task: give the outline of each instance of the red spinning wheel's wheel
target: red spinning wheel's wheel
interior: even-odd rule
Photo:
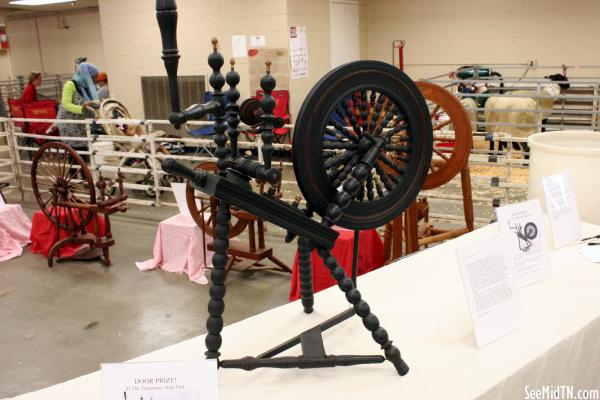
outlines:
[[[424,190],[438,187],[448,182],[458,174],[467,163],[472,145],[472,127],[469,117],[461,103],[452,93],[437,85],[427,82],[416,82],[417,86],[423,95],[428,105],[433,131],[433,156],[429,171],[422,189]],[[451,124],[454,132],[442,132],[443,128],[450,126]]]
[[[207,234],[213,237],[215,236],[214,229],[219,204],[219,200],[213,197],[207,198],[200,192],[194,189],[188,182],[186,189],[186,200],[191,216],[199,227],[204,229]],[[245,219],[237,218],[236,214],[238,210],[231,207],[231,222],[230,222],[228,238],[232,238],[242,233],[248,223]],[[208,161],[197,165],[194,169],[200,169],[217,173],[218,168],[216,162]],[[203,217],[206,212],[210,214],[208,220]],[[202,205],[199,199],[204,199],[206,202]]]
[[[89,206],[95,203],[95,190],[92,176],[84,161],[73,148],[63,143],[57,142],[50,142],[45,144],[34,154],[31,172],[32,184],[34,195],[41,209],[49,220],[63,229],[74,232],[84,229],[92,219],[93,213],[89,210]]]

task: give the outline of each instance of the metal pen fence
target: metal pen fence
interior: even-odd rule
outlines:
[[[160,169],[160,161],[166,157],[171,157],[185,161],[191,165],[204,161],[215,161],[205,150],[214,146],[212,139],[200,139],[192,137],[167,137],[157,134],[156,128],[169,126],[166,120],[39,120],[8,118],[0,118],[0,141],[5,138],[6,144],[0,144],[0,181],[9,181],[12,189],[26,195],[32,191],[30,181],[31,156],[38,148],[25,143],[24,139],[37,140],[49,140],[48,136],[18,132],[15,128],[15,122],[42,122],[86,125],[86,138],[51,137],[68,143],[74,140],[86,142],[85,149],[78,151],[86,160],[95,179],[101,174],[111,178],[119,170],[126,175],[125,190],[138,192],[127,200],[132,205],[159,207],[176,205],[169,194],[172,190],[164,172]],[[485,120],[486,108],[478,106],[468,111],[472,117],[474,145],[469,159],[476,225],[487,225],[494,217],[494,207],[525,199],[527,190],[528,154],[526,150],[513,148],[512,143],[525,144],[527,137],[515,137],[503,132],[504,127],[527,129],[534,131],[576,129],[599,130],[598,117],[600,111],[598,107],[600,80],[571,81],[572,89],[562,94],[553,97],[543,94],[542,85],[547,82],[542,80],[523,82],[534,88],[532,98],[537,103],[534,109],[515,108],[511,110],[495,110],[499,112],[528,112],[536,115],[549,114],[548,119],[530,124],[490,123]],[[460,175],[442,187],[422,192],[430,201],[430,221],[451,224],[464,224]],[[277,163],[281,162],[284,169],[282,188],[285,200],[291,201],[299,190],[293,175],[292,163],[289,158],[291,144],[275,144]],[[101,135],[93,133],[92,125],[115,125],[142,126],[143,134],[135,136]],[[183,142],[187,149],[195,149],[184,154],[166,155],[159,151],[161,143]],[[260,136],[254,141],[243,140],[245,136],[241,135],[240,148],[252,151],[255,158],[262,159]],[[453,137],[451,125],[433,133],[440,138]],[[431,79],[432,82],[452,88],[458,82],[445,79]],[[489,150],[490,140],[507,144],[506,148]],[[549,96],[554,104],[551,109],[542,107],[540,102]],[[190,125],[211,125],[211,121],[198,121]],[[512,97],[525,97],[523,94],[506,94],[501,96]],[[489,126],[494,126],[494,133],[489,132]],[[285,125],[293,131],[294,125]],[[460,95],[462,99],[473,97]],[[505,79],[504,84],[512,81]],[[248,128],[242,124],[241,129]]]
[[[15,80],[10,80],[0,81],[0,117],[7,117],[9,108],[8,105],[8,99],[19,99],[21,96],[27,82],[26,78],[22,76],[18,76]],[[51,99],[60,102],[64,82],[69,79],[71,75],[67,74],[56,74],[52,75],[44,75],[42,78],[42,82],[37,89],[38,96],[40,100],[47,99]]]

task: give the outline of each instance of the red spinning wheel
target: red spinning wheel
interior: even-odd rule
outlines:
[[[68,145],[58,142],[50,142],[43,145],[34,155],[31,172],[32,184],[34,195],[41,209],[48,219],[62,229],[75,233],[84,229],[91,220],[93,216],[89,206],[96,203],[94,183],[92,176],[83,159]]]
[[[423,95],[427,103],[432,124],[434,144],[432,162],[426,179],[422,189],[426,190],[438,187],[448,182],[458,174],[467,164],[472,144],[472,127],[469,117],[461,103],[452,93],[437,85],[427,82],[416,82],[417,86]],[[443,129],[451,126],[453,129]]]
[[[209,235],[214,237],[214,227],[216,223],[216,218],[218,209],[219,201],[213,197],[207,198],[200,192],[194,189],[188,181],[186,191],[186,199],[189,211],[196,224],[203,229]],[[239,210],[231,208],[231,220],[228,238],[234,237],[242,233],[247,224],[247,220],[237,217],[236,214]],[[195,167],[195,169],[201,169],[217,173],[218,168],[216,162],[210,161],[202,162]],[[206,212],[210,214],[208,220],[203,219]],[[203,204],[199,200],[203,199],[207,202]]]

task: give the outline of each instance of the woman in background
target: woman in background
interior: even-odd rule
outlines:
[[[57,115],[57,119],[75,120],[82,120],[95,117],[94,113],[86,108],[98,104],[98,96],[95,85],[99,71],[95,65],[85,62],[81,62],[77,67],[76,72],[72,79],[66,82],[63,87],[61,104]],[[60,136],[67,137],[86,137],[86,129],[84,124],[58,124]],[[68,144],[77,149],[87,148],[87,141],[67,141]]]
[[[42,74],[39,72],[31,72],[28,79],[28,83],[25,87],[21,99],[21,101],[25,103],[38,101],[37,92],[37,88],[42,82]]]

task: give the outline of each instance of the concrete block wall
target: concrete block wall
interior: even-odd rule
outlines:
[[[36,21],[33,17],[21,18],[12,18],[8,21],[9,39],[11,43],[13,61],[16,75],[22,75],[26,76],[32,71],[42,71],[48,74],[68,73],[74,70],[74,58],[85,56],[101,69],[105,69],[104,49],[98,12],[93,10],[83,10],[59,15],[37,16],[37,23],[39,34],[39,45],[36,30]]]
[[[530,60],[537,60],[538,65],[558,65],[562,64],[591,65],[600,65],[600,2],[596,0],[512,0],[490,1],[468,0],[394,0],[369,0],[367,8],[368,20],[368,57],[388,62],[392,61],[391,44],[394,39],[403,39],[407,41],[405,52],[405,63],[410,64],[448,63],[457,66],[472,63],[524,63]],[[434,68],[430,66],[410,67],[406,71],[414,79],[428,77],[450,71],[451,66]],[[568,71],[571,76],[598,76],[599,70],[574,70]],[[516,76],[516,72],[508,70],[505,75]],[[545,75],[551,71],[539,71]]]
[[[12,56],[11,51],[0,51],[0,80],[6,80],[11,79],[14,75],[12,62],[11,58]],[[6,23],[6,18],[4,9],[0,9],[0,23]],[[9,35],[9,44],[12,38]]]
[[[231,56],[231,35],[265,35],[268,48],[288,48],[288,27],[293,26],[306,26],[309,51],[309,77],[290,81],[290,112],[294,120],[307,93],[320,78],[330,70],[329,0],[221,0],[217,2],[206,0],[181,0],[177,2],[179,11],[178,42],[181,55],[179,70],[180,75],[210,75],[210,70],[205,61],[210,48],[210,39],[213,35],[219,38],[221,51],[227,59]],[[155,17],[154,2],[145,0],[99,0],[106,65],[109,73],[112,93],[126,104],[134,116],[143,116],[143,106],[140,81],[140,76],[157,76],[165,74],[160,54],[160,37]],[[235,66],[242,78],[239,88],[243,98],[252,94],[250,88],[248,58],[239,58]],[[367,0],[359,0],[361,25],[361,56],[367,57]]]
[[[331,69],[330,11],[330,0],[288,0],[287,10],[288,14],[288,26],[306,26],[307,30],[309,69],[309,77],[290,81],[290,110],[294,121],[305,97],[317,81]],[[367,48],[368,44],[367,25],[367,0],[359,0],[360,38],[360,52],[361,58],[367,58],[368,53]]]
[[[211,48],[210,39],[214,36],[219,39],[219,48],[227,60],[232,56],[231,35],[265,35],[268,47],[287,47],[286,34],[287,29],[286,0],[222,0],[218,1],[200,0],[177,1],[179,13],[178,34],[178,44],[181,56],[179,67],[179,75],[200,75],[209,76],[211,72],[206,60]],[[139,117],[144,116],[140,76],[165,76],[161,52],[160,35],[155,16],[155,1],[141,0],[99,0],[99,4],[105,55],[112,93],[126,104],[132,114]],[[239,88],[243,98],[250,96],[248,62],[248,58],[239,58],[236,63],[236,70],[241,74],[241,82]]]

